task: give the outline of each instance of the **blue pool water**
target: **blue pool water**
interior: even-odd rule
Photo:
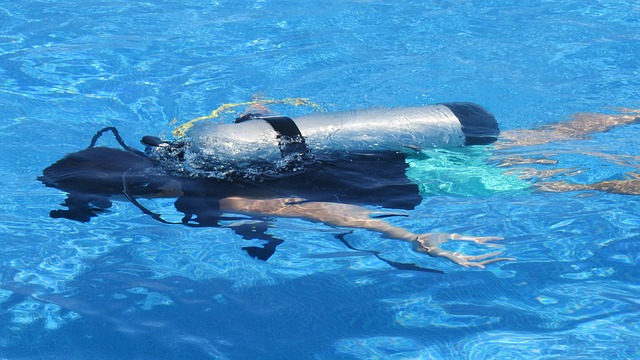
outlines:
[[[0,143],[0,232],[4,249],[0,255],[0,359],[474,359],[507,358],[628,359],[640,357],[640,242],[640,196],[587,192],[537,193],[492,165],[485,149],[433,153],[412,163],[410,175],[424,189],[425,201],[407,216],[388,220],[416,232],[439,231],[504,237],[505,254],[518,260],[493,264],[483,270],[465,268],[411,251],[410,246],[360,229],[344,236],[354,247],[378,251],[389,260],[414,263],[443,273],[397,270],[368,253],[352,251],[335,238],[342,230],[297,219],[275,219],[270,234],[285,241],[267,263],[251,258],[240,248],[249,244],[226,228],[192,228],[160,224],[127,202],[116,202],[111,210],[87,223],[49,218],[49,211],[58,208],[66,195],[35,180],[42,170],[65,154],[85,148],[96,129],[116,125],[130,145],[146,134],[169,134],[175,125],[210,112],[223,103],[244,102],[256,97],[275,98],[306,97],[330,111],[377,106],[410,106],[458,100],[478,102],[494,112],[503,129],[529,128],[566,119],[576,112],[612,113],[619,107],[640,108],[640,5],[634,1],[593,0],[577,1],[436,1],[324,0],[300,2],[267,0],[215,1],[5,1],[0,1]],[[547,156],[560,162],[554,167],[575,168],[575,173],[550,178],[582,183],[619,179],[640,171],[637,123],[583,140],[528,147],[514,155]],[[310,107],[285,107],[281,110],[293,116],[311,112]],[[146,203],[156,209],[171,210],[170,199]]]

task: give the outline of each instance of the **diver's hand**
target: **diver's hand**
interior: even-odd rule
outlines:
[[[440,245],[451,240],[470,241],[490,247],[496,247],[500,246],[489,242],[501,240],[504,238],[498,237],[479,237],[456,234],[436,233],[426,233],[418,236],[416,240],[419,246],[417,249],[418,251],[425,252],[432,256],[438,256],[446,258],[457,264],[467,267],[476,267],[483,268],[488,264],[501,261],[517,260],[514,258],[509,258],[505,257],[501,258],[495,257],[503,251],[499,251],[481,255],[466,255],[458,252],[454,252],[442,249]]]

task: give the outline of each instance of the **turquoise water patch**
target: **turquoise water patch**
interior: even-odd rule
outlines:
[[[505,169],[497,167],[490,163],[490,150],[485,147],[474,146],[456,149],[427,149],[407,159],[409,166],[407,176],[419,185],[422,194],[427,195],[489,196],[499,193],[524,193],[530,188],[531,184],[524,181],[512,174],[507,174]]]

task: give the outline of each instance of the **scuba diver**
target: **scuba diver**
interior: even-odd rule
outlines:
[[[184,215],[178,224],[197,227],[229,226],[245,239],[259,238],[267,242],[261,247],[243,247],[253,257],[266,261],[282,241],[267,233],[270,217],[290,217],[304,219],[342,228],[363,229],[377,232],[388,238],[412,242],[416,251],[448,259],[461,266],[482,268],[487,264],[514,259],[499,256],[500,251],[473,256],[442,249],[441,244],[450,241],[469,241],[493,247],[500,237],[480,237],[456,234],[434,233],[419,234],[387,222],[386,217],[407,215],[391,210],[387,211],[371,209],[411,210],[423,201],[418,186],[406,176],[407,157],[425,148],[470,146],[492,144],[497,149],[583,138],[593,133],[607,131],[616,126],[638,122],[640,118],[631,114],[578,116],[571,121],[529,130],[503,132],[501,136],[496,119],[485,109],[473,103],[447,103],[420,107],[313,114],[294,119],[248,112],[231,124],[203,123],[188,129],[184,136],[170,142],[148,135],[140,141],[147,147],[144,152],[126,145],[115,128],[105,128],[96,134],[87,148],[68,155],[45,169],[38,179],[47,186],[68,193],[62,209],[50,211],[51,217],[86,222],[111,206],[111,200],[121,195],[146,214],[163,223],[172,223],[141,205],[139,198],[176,198],[175,209]],[[597,190],[622,193],[640,193],[640,179],[603,182],[589,185],[561,183],[547,183],[537,188],[543,191]],[[123,149],[96,146],[99,139],[107,131],[112,132]],[[398,269],[426,270],[411,264],[396,263],[382,258],[377,251],[367,251]],[[226,221],[249,220],[239,224],[223,225]],[[522,163],[521,159],[505,159],[503,163]],[[338,236],[348,248],[357,250]]]

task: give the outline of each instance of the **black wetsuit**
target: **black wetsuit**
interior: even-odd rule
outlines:
[[[390,152],[358,153],[340,157],[340,162],[330,158],[318,159],[304,170],[260,180],[225,180],[179,177],[168,174],[140,152],[103,147],[91,147],[68,155],[45,169],[38,179],[49,187],[53,187],[68,193],[62,209],[51,210],[50,215],[54,218],[64,218],[86,222],[111,206],[111,198],[123,195],[143,211],[160,221],[167,222],[158,214],[150,212],[137,202],[136,198],[164,196],[173,188],[182,192],[176,196],[175,209],[184,214],[182,224],[192,226],[219,226],[221,220],[230,219],[220,214],[219,199],[229,196],[237,196],[271,198],[296,196],[311,201],[322,201],[377,206],[400,209],[412,209],[422,200],[417,186],[404,175],[407,167],[404,154]],[[264,247],[245,248],[252,256],[267,260],[281,241],[267,234],[268,224],[265,218],[257,218],[264,221],[234,227],[235,231],[247,239],[259,238],[268,241]]]

